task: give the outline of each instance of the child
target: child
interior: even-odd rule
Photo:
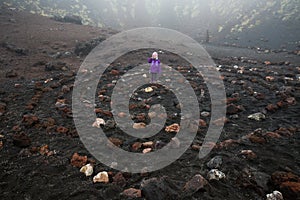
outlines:
[[[150,70],[149,70],[151,74],[151,83],[156,83],[159,75],[161,73],[160,60],[158,58],[158,53],[156,52],[155,51],[152,55],[152,57],[148,59],[148,63],[151,63]]]

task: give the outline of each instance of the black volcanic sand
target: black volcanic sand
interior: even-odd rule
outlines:
[[[0,109],[3,113],[0,117],[0,172],[0,199],[127,199],[121,193],[126,189],[131,188],[142,189],[141,199],[266,199],[266,195],[276,190],[281,191],[286,199],[299,199],[300,163],[299,151],[300,139],[300,125],[299,120],[300,104],[299,57],[293,55],[294,62],[284,63],[287,59],[275,53],[267,56],[274,57],[274,62],[265,64],[263,59],[246,59],[234,54],[234,51],[223,55],[220,46],[217,51],[210,52],[217,65],[221,65],[220,72],[224,78],[228,107],[226,123],[217,145],[206,158],[199,160],[197,147],[201,145],[207,129],[205,125],[199,126],[198,133],[191,147],[175,162],[161,170],[149,173],[134,174],[122,173],[126,181],[122,184],[116,184],[112,177],[119,173],[95,160],[82,144],[74,126],[71,107],[72,89],[76,73],[69,69],[64,71],[52,69],[51,73],[41,73],[43,78],[23,76],[1,78],[0,99]],[[114,88],[112,81],[117,80],[128,70],[144,62],[153,50],[143,50],[125,55],[113,63],[99,82],[97,94],[104,95],[96,100],[97,116],[106,120],[113,120],[110,111],[109,96]],[[149,122],[147,117],[137,118],[138,113],[147,113],[147,105],[158,103],[165,105],[168,111],[167,125],[180,122],[179,117],[173,114],[180,112],[174,94],[158,84],[154,85],[149,84],[142,87],[154,86],[154,93],[137,92],[129,104],[134,105],[130,111],[135,122]],[[209,93],[202,79],[189,64],[178,56],[166,52],[160,55],[161,61],[182,73],[190,82],[198,98],[200,110],[210,112],[210,100]],[[202,188],[185,191],[184,186],[197,174],[201,174],[205,179],[209,170],[207,163],[216,156],[221,156],[223,160],[219,170],[226,174],[226,178],[218,181],[212,180]],[[175,134],[162,131],[155,137],[143,140],[130,137],[118,129],[104,126],[105,134],[112,139],[119,139],[120,148],[133,152],[132,145],[136,142],[156,141],[168,142]],[[74,152],[88,157],[88,162],[94,164],[94,173],[109,171],[110,183],[93,183],[92,179],[79,172],[79,168],[71,165],[71,159]],[[284,187],[274,179],[277,171],[294,176],[286,182],[299,184],[292,189],[288,186]],[[264,113],[267,118],[261,121],[250,120],[247,116],[258,112]],[[252,150],[257,156],[241,156],[241,150]],[[201,118],[208,124],[210,120],[210,116]],[[48,145],[48,149],[46,153],[39,148]],[[10,60],[19,59],[18,55],[11,55]],[[271,80],[266,80],[267,75],[275,79]],[[143,100],[151,98],[151,103]],[[64,105],[56,104],[64,101]],[[39,67],[44,71],[44,65]],[[143,148],[135,151],[141,152]]]

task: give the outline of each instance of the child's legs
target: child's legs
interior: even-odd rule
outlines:
[[[151,82],[153,83],[157,81],[157,73],[151,73]]]

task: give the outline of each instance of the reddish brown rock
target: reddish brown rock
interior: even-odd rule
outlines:
[[[280,185],[280,189],[282,192],[284,197],[286,197],[286,199],[299,199],[300,197],[300,182],[285,182]]]
[[[207,181],[202,175],[198,174],[194,176],[191,180],[186,183],[183,189],[184,189],[184,191],[192,194],[196,192],[205,187],[208,183]]]
[[[110,137],[109,140],[109,141],[115,145],[115,146],[120,147],[123,143],[123,141],[117,138]]]
[[[38,123],[39,120],[37,116],[29,114],[27,114],[23,116],[22,123],[23,121],[26,125],[31,126],[37,123]]]
[[[288,137],[292,136],[295,132],[295,131],[290,129],[284,128],[280,127],[282,128],[280,128],[277,130],[275,132],[282,136],[287,137]]]
[[[207,124],[204,120],[200,119],[199,122],[199,126],[202,127],[207,127]]]
[[[23,148],[25,148],[31,145],[31,139],[24,133],[20,133],[22,134],[17,134],[13,136],[13,144],[16,146]]]
[[[119,75],[119,71],[115,70],[113,70],[109,73],[112,75]]]
[[[237,97],[231,97],[233,98],[228,98],[226,99],[226,103],[229,104],[235,103],[239,101],[239,98]]]
[[[275,139],[281,138],[281,135],[275,132],[268,132],[264,135],[267,137],[272,138],[277,138]]]
[[[126,185],[126,180],[121,172],[119,172],[114,176],[113,176],[112,180],[113,178],[113,184],[115,184],[121,187],[125,187]]]
[[[65,134],[68,133],[69,129],[65,127],[61,126],[60,126],[58,127],[57,127],[56,131],[59,133]]]
[[[278,110],[278,106],[277,105],[269,104],[266,108],[266,110],[270,112],[274,112]]]
[[[253,143],[261,144],[265,144],[266,143],[266,139],[264,137],[253,134],[251,134],[249,138],[249,140]]]
[[[3,141],[0,141],[0,151],[3,147]]]
[[[282,192],[284,197],[287,199],[296,199],[300,198],[300,177],[290,172],[276,172],[272,174],[271,178],[272,182],[275,186],[279,187]]]
[[[227,139],[229,140],[226,140],[222,142],[217,145],[217,148],[228,148],[232,146],[240,143],[240,141],[231,139]]]
[[[142,197],[142,193],[141,190],[133,188],[130,188],[125,190],[122,192],[122,196],[123,195],[129,198],[140,198]]]
[[[16,132],[20,132],[22,130],[20,126],[18,125],[14,125],[16,126],[13,126],[12,130]]]
[[[142,146],[142,143],[138,142],[135,142],[132,146],[132,150],[135,151],[139,150]]]
[[[296,175],[290,172],[286,172],[276,171],[278,172],[274,172],[271,177],[272,181],[273,184],[277,186],[280,185],[285,182],[299,182],[300,180],[299,176]]]
[[[96,114],[100,114],[106,116],[111,117],[114,115],[109,111],[103,110],[99,108],[96,108],[95,111]]]
[[[285,98],[285,102],[289,103],[287,104],[290,105],[296,105],[296,103],[297,103],[295,98],[294,97],[290,97],[286,99]]]
[[[76,166],[74,167],[79,167],[79,168],[84,166],[85,165],[86,165],[88,158],[87,160],[87,156],[81,156],[77,153],[74,153],[71,160],[71,165]]]

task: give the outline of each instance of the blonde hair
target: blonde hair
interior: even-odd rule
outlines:
[[[153,58],[159,59],[158,58],[158,53],[157,52],[153,52],[152,57]]]

